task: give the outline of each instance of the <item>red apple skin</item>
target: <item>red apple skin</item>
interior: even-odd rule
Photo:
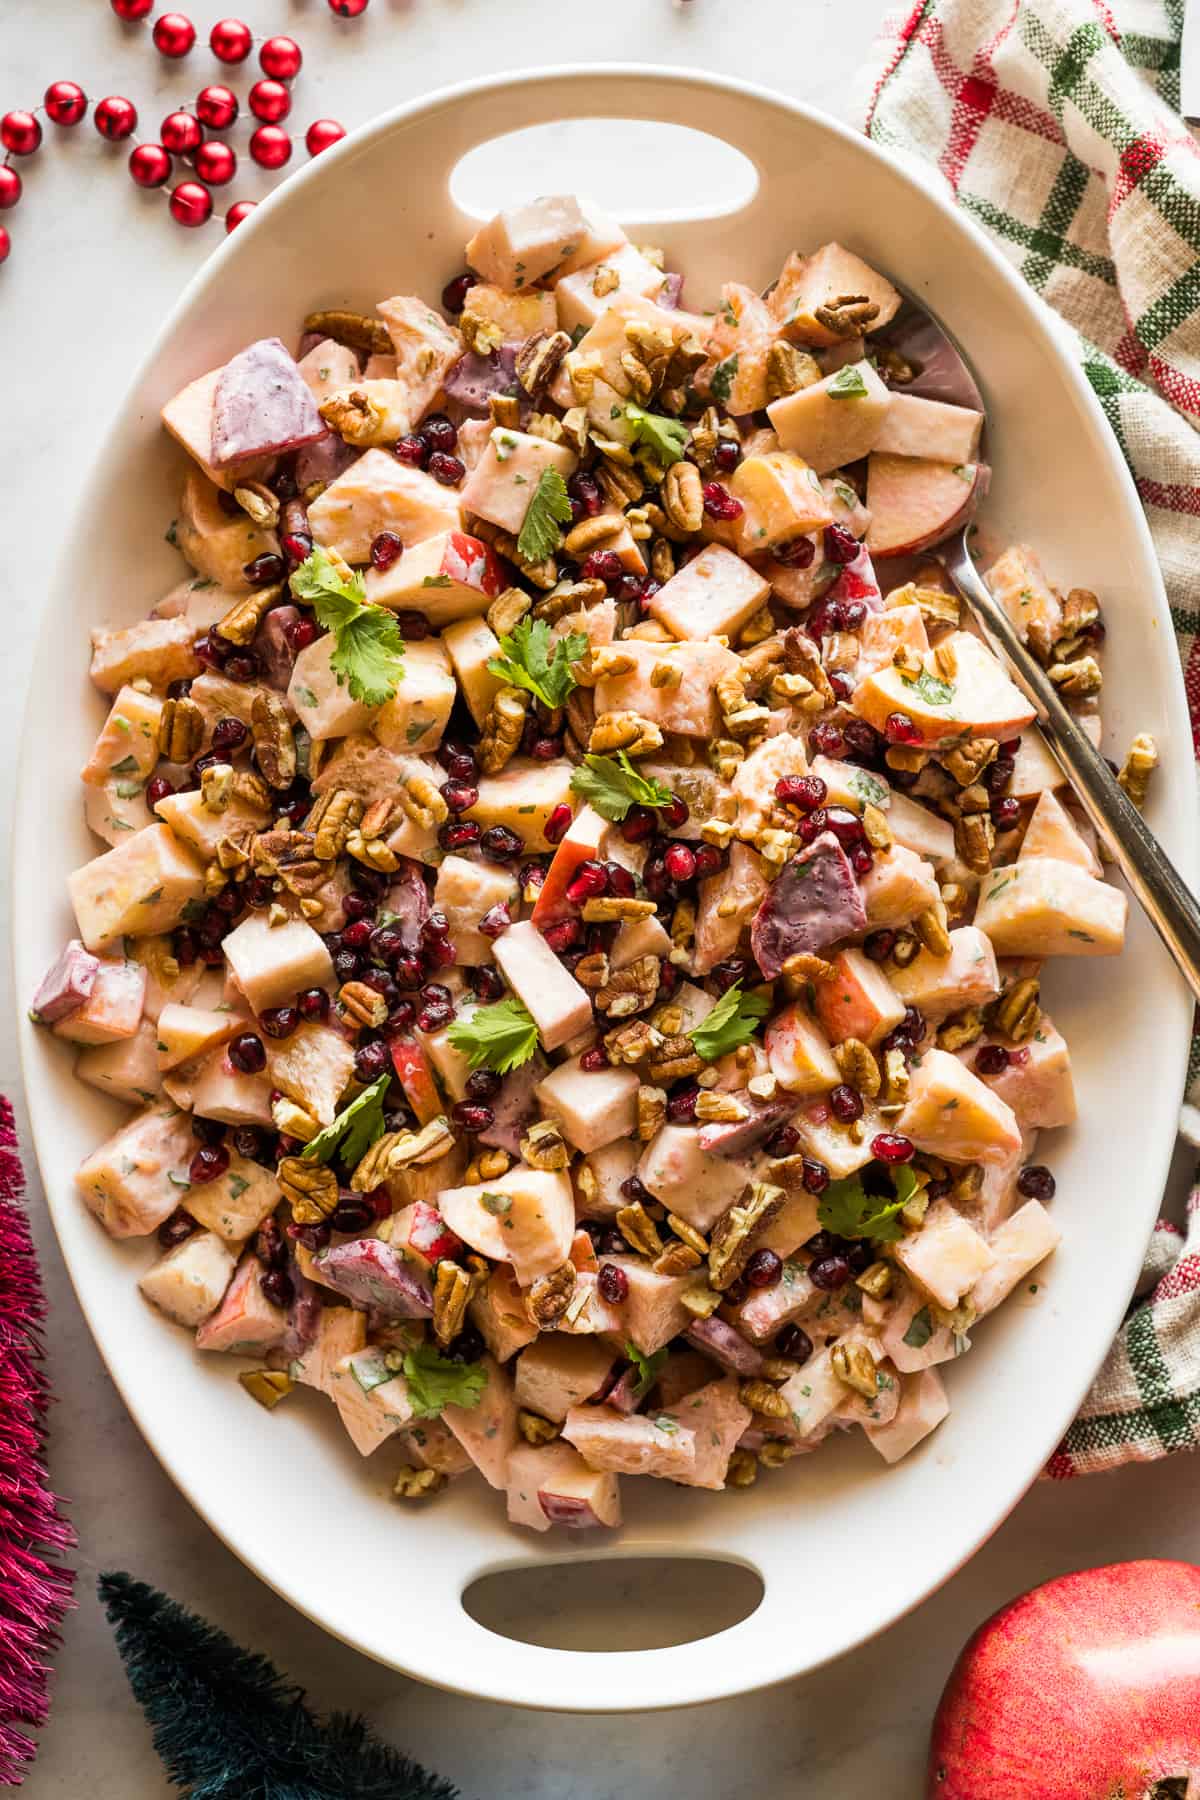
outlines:
[[[426,1124],[441,1114],[444,1109],[431,1068],[421,1045],[414,1040],[393,1039],[390,1046],[393,1068],[420,1125]]]
[[[960,1655],[943,1694],[933,1726],[926,1784],[926,1800],[1143,1800],[1159,1780],[1200,1773],[1200,1567],[1176,1561],[1143,1560],[1083,1570],[1055,1579],[1012,1601],[979,1627]]]

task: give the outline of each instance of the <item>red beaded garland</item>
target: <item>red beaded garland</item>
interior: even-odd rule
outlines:
[[[292,142],[287,133],[278,125],[264,124],[255,131],[249,142],[250,153],[254,161],[263,168],[273,170],[283,167],[292,156]]]
[[[9,234],[6,229],[0,226],[0,265],[6,261],[10,251],[11,245],[11,240]]]
[[[162,55],[172,60],[186,56],[194,46],[196,36],[195,27],[187,17],[179,13],[163,13],[155,22],[152,31],[152,38],[155,46]]]
[[[212,195],[206,187],[195,181],[184,181],[173,190],[169,199],[169,207],[172,217],[180,224],[187,227],[197,227],[205,224],[211,216],[213,208]]]
[[[241,21],[233,18],[226,18],[217,22],[210,35],[210,47],[214,55],[221,61],[228,64],[241,63],[250,55],[253,40],[249,27]]]
[[[192,114],[182,111],[176,111],[163,119],[160,129],[160,136],[163,146],[173,155],[190,156],[197,150],[203,140],[203,133],[198,119]]]
[[[4,163],[0,168],[0,210],[10,209],[18,203],[22,192],[22,182],[17,170]]]
[[[219,140],[208,140],[199,147],[192,162],[198,179],[210,185],[220,186],[226,184],[236,175],[237,161],[235,153],[229,145]]]
[[[291,80],[298,74],[302,64],[302,53],[298,44],[291,37],[277,36],[264,41],[259,52],[259,62],[264,74],[279,80]]]
[[[42,127],[33,113],[23,110],[13,110],[6,113],[0,121],[0,142],[6,150],[16,155],[28,155],[36,151],[42,140]]]
[[[337,16],[345,18],[352,18],[360,16],[367,8],[370,0],[328,0],[329,9]]]
[[[135,147],[130,154],[128,165],[130,174],[134,182],[141,187],[149,189],[161,187],[170,177],[172,170],[171,158],[160,144],[145,143]]]
[[[74,82],[64,80],[52,83],[45,92],[44,102],[48,116],[55,124],[65,127],[74,126],[82,120],[87,110],[87,99],[83,89]]]
[[[225,226],[227,234],[231,232],[246,219],[255,208],[256,202],[245,200],[234,203],[229,208],[225,216]]]
[[[196,115],[209,130],[219,131],[227,129],[236,121],[239,111],[239,102],[233,91],[223,84],[211,84],[200,91],[196,103]]]
[[[153,0],[110,0],[112,10],[122,21],[133,22],[145,18],[153,9]]]
[[[94,124],[101,135],[110,141],[120,141],[130,136],[137,126],[138,117],[136,109],[128,99],[118,96],[109,96],[97,103],[93,115]]]
[[[307,129],[305,143],[309,155],[314,157],[346,136],[345,128],[337,121],[330,119],[318,119]]]
[[[291,109],[292,101],[290,90],[284,83],[265,77],[254,84],[248,95],[248,104],[252,113],[262,121],[276,123],[287,117]]]

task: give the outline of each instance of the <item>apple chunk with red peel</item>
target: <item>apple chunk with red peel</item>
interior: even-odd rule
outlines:
[[[1200,1567],[1175,1561],[1145,1560],[1071,1572],[1016,1598],[980,1626],[962,1652],[944,1690],[932,1728],[925,1791],[926,1800],[1103,1800],[1116,1794],[1154,1796],[1161,1780],[1183,1782],[1200,1770]]]
[[[897,713],[910,722],[924,744],[935,745],[948,738],[990,738],[1002,741],[1016,737],[1035,717],[1034,711],[991,653],[967,632],[953,632],[938,647],[936,664],[933,651],[923,661],[925,666],[914,676],[894,666],[873,670],[856,687],[852,701],[855,711],[886,736],[889,720]],[[941,672],[952,667],[952,676]]]
[[[865,543],[871,555],[882,558],[916,554],[943,541],[964,522],[980,495],[981,465],[976,463],[953,464],[874,451],[868,459],[867,506],[872,516]]]
[[[386,572],[370,568],[363,579],[368,602],[394,609],[409,609],[421,612],[435,629],[466,617],[482,614],[507,585],[500,564],[486,543],[460,531],[449,529],[412,546]]]
[[[294,449],[323,435],[324,426],[312,395],[293,357],[277,337],[256,341],[230,360],[220,372],[213,392],[210,460],[216,467]]]
[[[562,1442],[536,1447],[522,1444],[509,1456],[507,1485],[508,1521],[544,1532],[556,1524],[578,1529],[620,1525],[621,1517],[618,1476],[590,1469],[579,1452]]]

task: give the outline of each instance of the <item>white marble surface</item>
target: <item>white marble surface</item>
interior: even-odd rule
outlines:
[[[975,1560],[934,1599],[871,1646],[802,1684],[699,1711],[609,1719],[526,1713],[430,1691],[369,1663],[319,1632],[245,1572],[174,1492],[125,1416],[77,1311],[31,1175],[31,1206],[51,1298],[50,1359],[60,1402],[53,1419],[52,1471],[79,1528],[79,1608],[67,1623],[51,1724],[26,1791],[39,1800],[155,1800],[169,1791],[125,1682],[92,1586],[100,1568],[130,1567],[272,1656],[325,1705],[365,1709],[381,1730],[480,1800],[660,1800],[699,1790],[710,1800],[808,1791],[822,1779],[848,1800],[917,1795],[929,1714],[957,1648],[980,1617],[1020,1588],[1065,1569],[1128,1556],[1200,1554],[1200,1463],[1188,1458],[1067,1487],[1042,1483]],[[0,341],[3,345],[0,517],[7,573],[0,699],[4,768],[14,761],[27,663],[38,621],[40,572],[56,550],[60,523],[139,354],[173,298],[219,236],[174,228],[159,199],[132,190],[120,152],[102,144],[88,124],[25,165],[26,199],[5,221],[16,242],[0,278]],[[377,0],[359,22],[336,21],[321,0],[248,0],[240,8],[192,7],[204,36],[219,10],[238,10],[260,33],[293,30],[308,53],[292,123],[332,114],[351,126],[398,99],[493,69],[586,57],[694,64],[772,83],[843,114],[884,0],[605,0]],[[127,93],[149,127],[222,71],[202,48],[181,67],[160,63],[143,32],[119,26],[103,0],[5,0],[0,13],[0,107],[28,103],[55,77],[77,78],[92,95]],[[623,1625],[646,1605],[645,1587],[614,1586],[610,1573],[594,1593],[596,1620]],[[0,1086],[23,1111],[12,1044],[0,1041]],[[555,1579],[526,1600],[531,1617],[559,1605]],[[337,1550],[337,1520],[314,1521],[314,1549]],[[9,782],[0,782],[0,822],[6,847]],[[0,969],[0,998],[11,1007],[7,961]],[[240,196],[257,192],[253,175],[234,186]],[[0,930],[7,922],[7,886],[0,898]]]

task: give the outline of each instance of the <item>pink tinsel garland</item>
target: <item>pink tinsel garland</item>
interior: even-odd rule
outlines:
[[[18,1726],[43,1726],[48,1715],[49,1653],[58,1641],[58,1627],[72,1603],[73,1572],[51,1558],[75,1546],[75,1532],[62,1516],[44,1463],[45,1421],[51,1395],[42,1366],[44,1355],[40,1326],[46,1315],[46,1303],[24,1205],[24,1182],[10,1104],[0,1096],[0,1785],[20,1786],[23,1781],[22,1766],[32,1760],[37,1746]]]

